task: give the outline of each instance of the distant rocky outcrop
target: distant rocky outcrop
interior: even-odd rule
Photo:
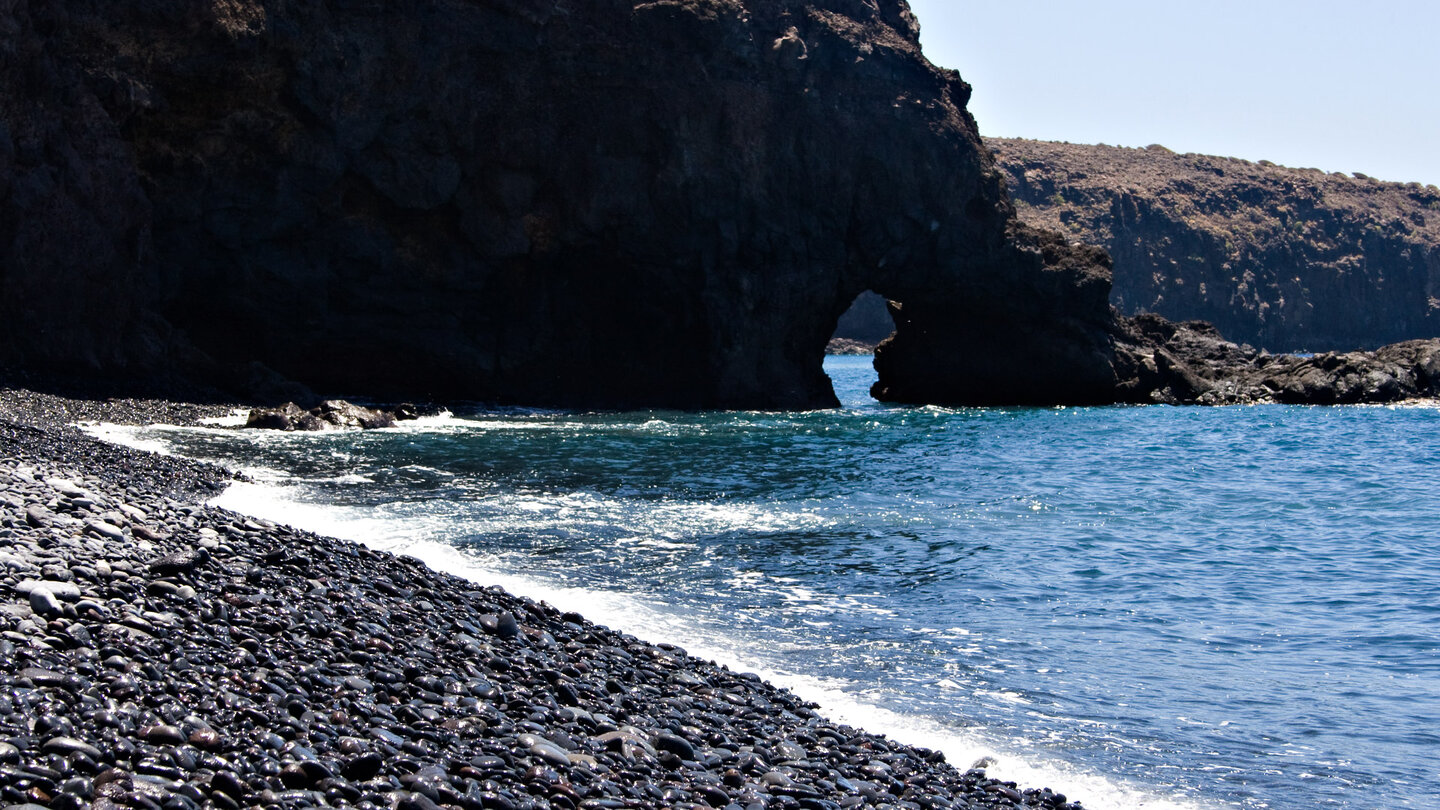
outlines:
[[[1347,351],[1407,340],[1440,336],[1440,188],[1382,182],[1359,175],[1343,175],[1205,155],[1177,154],[1159,146],[1137,149],[987,138],[1006,177],[1022,221],[1104,247],[1114,259],[1113,302],[1125,313],[1153,312],[1174,320],[1200,319],[1211,322],[1229,339],[1276,351]]]
[[[1218,405],[1273,403],[1321,405],[1390,403],[1413,399],[1440,397],[1440,339],[1405,341],[1372,351],[1330,352],[1313,355],[1273,355],[1224,340],[1211,324],[1203,322],[1172,323],[1158,316],[1144,315],[1122,321],[1124,334],[1118,342],[1118,402]]]
[[[841,355],[856,356],[872,354],[876,350],[877,343],[845,338],[838,338],[832,337],[826,348],[827,355]]]
[[[0,7],[0,365],[125,376],[162,370],[269,379],[384,398],[455,398],[541,405],[805,408],[836,403],[820,362],[838,316],[867,288],[902,304],[907,314],[888,352],[885,389],[913,397],[962,395],[997,401],[1102,400],[1114,386],[1106,268],[1015,224],[1003,181],[966,110],[970,86],[921,56],[916,19],[902,0],[683,0],[330,2],[326,0],[79,0],[0,3]]]

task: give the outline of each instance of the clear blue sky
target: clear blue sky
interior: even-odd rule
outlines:
[[[922,45],[931,62],[957,69],[975,88],[970,108],[984,135],[1132,146],[1159,143],[1174,150],[1271,161],[1288,166],[1363,173],[1386,180],[1440,184],[1440,0],[1308,0],[1213,0],[1195,3],[1160,0],[910,0],[922,26]]]

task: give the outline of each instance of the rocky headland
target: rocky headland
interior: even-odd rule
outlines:
[[[827,721],[803,700],[750,676],[588,622],[583,617],[428,569],[424,564],[204,505],[230,476],[218,468],[99,443],[67,425],[76,417],[137,421],[213,414],[223,408],[138,401],[86,402],[10,389],[0,391],[0,803],[55,810],[345,807],[407,810],[519,808],[1079,808],[1051,791],[1022,788],[946,764],[942,755]]]
[[[118,377],[180,375],[234,388],[274,387],[278,380],[387,399],[466,399],[535,405],[802,408],[835,404],[820,362],[837,318],[864,289],[906,304],[890,353],[886,384],[913,397],[952,396],[953,381],[931,392],[931,379],[962,377],[988,401],[1104,401],[1113,386],[1107,270],[1015,221],[1004,183],[965,108],[971,90],[957,73],[932,66],[920,52],[917,22],[903,0],[740,0],[413,2],[90,0],[63,3],[11,0],[0,11],[0,124],[0,365]]]
[[[932,66],[920,52],[917,22],[903,0],[738,0],[418,2],[95,0],[61,3],[13,0],[0,7],[0,146],[0,367],[129,383],[139,378],[217,386],[261,404],[319,402],[312,390],[394,401],[451,399],[572,407],[811,408],[837,404],[820,364],[838,318],[866,290],[892,301],[893,334],[877,352],[880,399],[955,404],[1103,403],[1135,398],[1134,355],[1154,352],[1112,312],[1110,256],[1082,242],[1096,237],[1129,268],[1136,248],[1085,231],[1074,211],[1037,228],[1016,217],[1002,172],[965,109],[971,89],[957,73]],[[1309,323],[1329,336],[1301,342],[1311,349],[1373,345],[1423,328],[1433,299],[1409,294],[1436,265],[1413,239],[1430,227],[1426,211],[1393,208],[1394,193],[1374,194],[1362,253],[1331,231],[1324,201],[1380,185],[1324,178],[1322,194],[1280,172],[1262,208],[1289,233],[1315,227],[1314,247],[1334,269],[1332,283],[1267,282],[1300,243],[1267,237],[1232,256],[1233,285],[1174,274],[1163,295],[1141,295],[1122,282],[1119,298],[1147,309],[1191,295],[1216,307],[1176,316],[1209,318],[1230,338],[1248,339],[1226,313],[1251,312],[1258,324]],[[1015,192],[1031,216],[1054,192],[1040,168],[1025,168]],[[1204,183],[1161,196],[1213,220]],[[1324,289],[1326,300],[1363,301],[1364,316],[1334,317],[1306,295]],[[1206,265],[1223,238],[1170,239]],[[1148,202],[1124,223],[1172,225]],[[1227,170],[1207,164],[1193,170],[1217,178]],[[1000,144],[1004,168],[1021,159]],[[1404,327],[1370,330],[1366,318]],[[1409,190],[1426,207],[1432,190]]]
[[[1159,145],[1138,149],[1006,139],[987,139],[1007,180],[1021,220],[1106,249],[1114,260],[1112,301],[1124,314],[1155,313],[1173,320],[1203,320],[1214,324],[1227,339],[1277,352],[1349,351],[1440,336],[1440,188],[1228,158],[1175,153]]]

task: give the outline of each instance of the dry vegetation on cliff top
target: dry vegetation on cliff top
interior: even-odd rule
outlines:
[[[1174,152],[1158,145],[1138,149],[1006,139],[988,139],[1009,182],[1021,219],[1106,247],[1115,259],[1114,302],[1126,312],[1152,311],[1173,319],[1201,318],[1215,323],[1227,337],[1277,350],[1351,349],[1440,334],[1440,187],[1377,181],[1369,177],[1281,167],[1272,163]]]

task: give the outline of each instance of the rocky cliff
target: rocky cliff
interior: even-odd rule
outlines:
[[[1327,352],[1313,355],[1271,354],[1225,340],[1210,324],[1199,321],[1174,323],[1153,314],[1120,320],[1121,334],[1116,340],[1117,402],[1216,405],[1277,403],[1314,405],[1373,404],[1440,397],[1440,339],[1403,341],[1371,351]]]
[[[1008,180],[1021,220],[1105,247],[1114,259],[1113,301],[1124,313],[1154,312],[1172,319],[1202,319],[1213,323],[1225,337],[1275,351],[1351,350],[1411,339],[1440,337],[1440,188],[1381,182],[1369,178],[1192,154],[1177,154],[1158,146],[1136,149],[1003,139],[988,139]]]
[[[268,369],[321,390],[401,397],[453,397],[544,405],[792,408],[834,403],[820,360],[837,317],[867,288],[900,302],[904,316],[885,360],[884,390],[900,400],[1104,401],[1115,384],[1106,266],[1098,257],[1015,224],[1003,182],[965,109],[970,87],[920,55],[917,22],[901,0],[593,0],[342,0],[0,0],[0,364],[118,376],[172,370],[229,377]]]

